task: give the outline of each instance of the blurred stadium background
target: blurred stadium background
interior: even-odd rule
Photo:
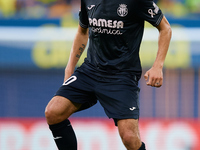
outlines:
[[[0,0],[0,150],[55,150],[56,148],[49,130],[44,118],[44,110],[46,105],[63,81],[64,69],[67,63],[73,38],[78,24],[78,12],[80,5],[80,0]],[[156,2],[163,11],[165,15],[168,19],[173,29],[173,37],[165,63],[164,74],[164,83],[162,87],[158,89],[145,86],[143,76],[139,84],[141,91],[140,97],[141,113],[140,124],[141,136],[146,145],[148,150],[200,150],[200,74],[200,0],[157,0]],[[79,143],[79,150],[125,150],[120,140],[115,126],[112,120],[107,119],[101,106],[98,104],[92,108],[75,114],[71,118]],[[140,54],[142,60],[143,72],[150,68],[155,58],[157,47],[157,39],[158,31],[147,23]],[[84,53],[78,65],[82,63],[86,53]]]

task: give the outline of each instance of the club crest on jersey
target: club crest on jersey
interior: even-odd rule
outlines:
[[[128,9],[126,4],[119,4],[119,6],[117,10],[117,14],[121,17],[125,17],[128,13]]]

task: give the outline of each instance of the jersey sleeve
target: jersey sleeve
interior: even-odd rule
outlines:
[[[83,0],[81,0],[81,7],[79,13],[79,23],[82,28],[88,28],[88,23],[89,25],[87,12],[85,4]]]
[[[140,2],[139,1],[139,6],[137,12],[138,17],[148,22],[154,26],[158,26],[160,23],[163,17],[163,14],[159,7],[152,1],[154,0],[139,0]]]

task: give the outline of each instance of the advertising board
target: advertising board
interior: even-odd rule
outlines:
[[[140,125],[141,137],[146,144],[147,150],[199,150],[200,145],[199,141],[200,141],[200,120],[182,119],[175,120],[153,119],[141,119],[139,125]],[[53,138],[46,122],[43,118],[17,118],[3,119],[2,117],[0,120],[0,150],[56,150],[56,147]],[[107,119],[103,118],[72,118],[71,122],[77,136],[78,144],[78,150],[126,150],[122,143],[119,137],[117,128],[114,124],[112,120]]]

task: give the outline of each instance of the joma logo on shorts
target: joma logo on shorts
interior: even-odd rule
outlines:
[[[124,27],[124,25],[123,21],[118,21],[116,20],[112,21],[114,20],[99,19],[93,18],[89,18],[89,22],[90,26],[101,27],[115,28],[119,28],[117,29],[122,28]]]
[[[128,108],[132,111],[136,109],[136,108],[137,107],[135,107]]]

